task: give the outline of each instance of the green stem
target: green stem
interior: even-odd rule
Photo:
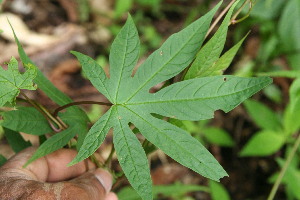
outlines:
[[[247,18],[250,14],[251,10],[252,10],[253,6],[252,0],[245,0],[241,7],[239,8],[233,16],[230,21],[230,24],[235,24],[240,22]],[[237,17],[243,9],[248,3],[250,3],[249,6],[250,6],[248,12],[245,16],[240,19],[236,20]]]
[[[100,168],[104,167],[100,164],[95,155],[95,153],[91,155],[90,158],[93,163],[96,163],[94,164],[98,167],[96,168]]]
[[[21,92],[20,94],[24,97],[25,97],[26,101],[32,105],[35,108],[49,121],[50,125],[54,131],[58,132],[67,128],[67,127],[61,120],[59,121],[54,117],[51,114],[45,107],[38,103],[28,97],[25,93]],[[58,126],[58,130],[52,123],[52,122],[56,124]]]
[[[101,102],[91,101],[80,101],[78,102],[73,102],[60,107],[56,108],[53,114],[54,117],[56,117],[60,111],[61,111],[67,108],[75,105],[90,104],[95,104],[102,105],[111,106],[114,104]]]
[[[296,152],[300,145],[300,134],[298,134],[297,139],[291,151],[288,156],[286,161],[285,161],[284,165],[281,170],[278,177],[277,176],[276,182],[275,182],[269,195],[267,200],[273,200],[280,184],[288,167],[290,164]]]

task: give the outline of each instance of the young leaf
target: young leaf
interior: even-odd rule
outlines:
[[[295,80],[294,81],[289,89],[290,101],[288,105],[285,110],[283,118],[284,126],[285,130],[287,134],[292,134],[296,132],[300,127],[300,115],[298,111],[299,109],[300,111],[300,78],[299,78]]]
[[[228,68],[236,54],[244,40],[245,40],[248,34],[243,38],[239,41],[239,42],[226,52],[214,63],[204,72],[199,76],[206,76],[219,75],[223,74],[223,71]]]
[[[14,104],[16,98],[19,94],[20,93],[20,89],[35,90],[36,90],[36,88],[33,84],[33,80],[36,76],[37,72],[35,67],[31,65],[27,67],[27,69],[25,73],[21,74],[18,68],[18,63],[16,59],[12,58],[8,64],[8,68],[9,69],[5,70],[0,66],[0,86],[1,84],[0,91],[0,107],[4,105],[4,104],[8,102]]]
[[[77,126],[73,126],[61,132],[57,133],[53,136],[51,137],[40,146],[32,156],[26,163],[24,166],[25,167],[32,162],[37,159],[47,155],[65,146],[76,134],[79,128]]]
[[[282,43],[281,47],[283,51],[290,52],[294,52],[287,56],[288,60],[293,70],[299,70],[300,68],[299,62],[300,52],[299,54],[300,44],[299,36],[300,34],[300,29],[299,25],[300,21],[300,1],[298,0],[289,0],[286,4],[285,8],[284,8],[278,24],[278,33],[280,38],[280,42]]]
[[[207,76],[213,72],[210,68],[209,72],[206,72],[218,59],[221,54],[222,51],[226,40],[226,37],[231,16],[234,10],[234,9],[239,1],[236,1],[231,7],[228,12],[220,27],[219,28],[212,38],[203,46],[197,55],[197,56],[195,60],[186,74],[184,78],[185,80],[190,79],[197,77],[203,77]]]
[[[207,128],[203,130],[203,135],[204,133],[205,138],[209,143],[214,144],[221,146],[228,147],[232,147],[234,144],[234,142],[231,136],[224,130],[217,128],[210,127],[212,128]]]
[[[284,143],[285,139],[284,135],[282,133],[278,133],[270,130],[264,130],[255,134],[248,142],[243,148],[241,152],[240,151],[240,156],[267,156],[272,154],[276,152],[281,148]]]
[[[212,200],[230,200],[230,197],[227,191],[226,192],[226,188],[221,184],[214,181],[209,181],[210,192],[211,194]]]
[[[34,81],[39,87],[48,97],[59,105],[64,105],[72,102],[72,100],[66,95],[54,86],[43,74],[35,65],[31,60],[26,54],[15,33],[13,28],[11,24],[10,24],[15,40],[18,46],[18,52],[23,65],[26,69],[30,68],[34,66],[37,71],[37,75],[34,80]],[[71,112],[73,116],[77,116],[76,117],[81,119],[79,123],[82,124],[76,128],[78,128],[78,143],[77,148],[79,148],[87,132],[87,124],[89,121],[88,117],[82,109],[76,106],[72,106],[72,107],[67,108],[67,111]]]
[[[172,199],[183,199],[182,196],[188,193],[193,192],[200,192],[198,191],[205,192],[209,192],[209,188],[205,186],[195,185],[189,185],[181,183],[180,182],[169,185],[154,185],[153,188],[153,193],[154,199],[159,199],[163,198],[160,196],[167,197],[172,197]],[[119,200],[140,200],[140,197],[132,187],[123,187],[117,194]]]
[[[284,70],[280,70],[278,71],[263,72],[255,74],[257,75],[260,76],[265,76],[278,77],[295,78],[300,78],[300,70],[288,70],[290,71]]]
[[[49,125],[49,124],[43,115],[33,107],[18,107],[17,110],[13,110],[2,114],[3,119],[0,124],[2,126],[15,131],[19,132],[23,132],[29,134],[38,135],[42,135],[44,134],[53,132],[53,131]]]
[[[29,141],[25,141],[23,137],[20,134],[20,133],[14,131],[6,128],[4,128],[4,133],[7,140],[9,144],[12,148],[15,153],[17,153],[21,151],[26,148],[31,146],[31,143]]]
[[[252,100],[248,99],[250,100],[245,101],[244,104],[246,109],[248,113],[254,121],[260,128],[264,129],[277,131],[282,130],[281,122],[279,118],[276,113],[275,113],[269,108],[263,104],[259,102]]]

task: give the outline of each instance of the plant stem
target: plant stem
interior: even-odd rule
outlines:
[[[286,161],[285,161],[284,165],[281,170],[278,177],[277,176],[276,182],[275,182],[269,195],[267,200],[273,200],[280,184],[288,167],[292,160],[296,152],[300,145],[300,134],[298,134],[297,139],[291,151],[288,156]]]
[[[253,6],[252,0],[245,0],[241,7],[239,8],[233,16],[230,21],[231,24],[235,24],[240,22],[247,18],[250,14],[251,10],[252,10]],[[237,17],[243,9],[250,1],[249,7],[250,6],[248,13],[243,17],[240,19],[236,20]]]
[[[207,33],[206,34],[205,38],[207,38],[207,37],[214,28],[218,23],[221,19],[226,13],[235,2],[237,0],[231,0],[231,1],[219,15],[214,21],[210,27]]]
[[[50,124],[51,128],[55,131],[58,132],[67,128],[67,127],[62,121],[57,119],[53,116],[51,114],[44,106],[36,102],[28,97],[25,93],[21,92],[20,94],[24,97],[25,97],[26,101],[32,105],[35,108],[47,119]],[[58,130],[52,123],[52,122],[56,124],[58,126]]]
[[[91,155],[90,158],[93,163],[96,163],[94,164],[98,167],[96,168],[100,168],[104,167],[100,164],[95,155],[95,153]]]
[[[72,106],[76,105],[89,104],[95,104],[102,105],[111,106],[114,104],[102,102],[90,101],[80,101],[78,102],[73,102],[57,108],[54,112],[53,115],[54,116],[56,117],[60,111]]]

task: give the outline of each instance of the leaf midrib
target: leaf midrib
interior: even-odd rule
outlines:
[[[116,94],[114,99],[116,103],[117,101],[118,103],[118,98],[119,90],[121,83],[123,79],[122,79],[124,71],[124,66],[126,54],[128,46],[128,38],[127,40],[129,33],[128,29],[127,31],[126,29],[127,34],[126,32],[126,36],[125,43],[126,41],[125,50],[123,55],[122,66],[122,70],[121,70],[119,78],[116,89]]]
[[[176,102],[185,101],[195,101],[211,99],[216,98],[220,98],[228,96],[237,94],[246,91],[244,90],[248,90],[254,87],[257,87],[258,85],[262,85],[266,82],[268,82],[269,81],[265,81],[258,84],[254,85],[243,90],[241,90],[237,92],[231,93],[224,95],[219,96],[203,97],[191,99],[182,99],[184,98],[179,99],[163,100],[154,100],[156,99],[149,101],[140,102],[136,102],[121,104],[124,105],[126,108],[126,106],[135,105],[149,104],[164,103]]]

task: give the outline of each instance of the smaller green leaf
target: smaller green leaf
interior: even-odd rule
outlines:
[[[121,17],[123,14],[127,12],[132,8],[133,4],[133,0],[125,0],[127,1],[121,0],[116,0],[115,5],[114,13],[114,17],[117,18]]]
[[[274,84],[270,84],[270,85],[263,89],[263,91],[264,95],[270,99],[271,100],[278,104],[280,104],[281,103],[283,99],[283,95],[281,90],[278,86]]]
[[[282,130],[281,122],[277,114],[275,113],[269,108],[263,104],[257,101],[251,100],[250,99],[244,102],[244,104],[246,109],[248,113],[254,121],[260,128],[264,129],[277,131]]]
[[[283,122],[285,131],[287,135],[294,134],[300,127],[300,112],[299,114],[300,106],[300,97],[299,99],[295,99],[293,103],[289,103],[285,110],[283,117]]]
[[[288,134],[292,134],[296,132],[300,127],[300,113],[298,112],[300,109],[300,78],[294,80],[289,90],[290,100],[290,101],[284,113],[284,126],[287,133]]]
[[[278,77],[295,78],[300,78],[300,71],[298,70],[288,70],[290,71],[284,70],[279,70],[277,71],[263,72],[255,74],[258,76],[265,76]]]
[[[175,184],[167,185],[154,185],[153,187],[153,191],[154,199],[161,199],[161,196],[166,197],[172,197],[175,199],[179,197],[179,198],[188,193],[193,192],[198,192],[200,191],[205,192],[209,192],[209,188],[205,186],[195,185],[189,185],[181,183],[173,183]],[[124,187],[117,193],[119,200],[140,200],[140,197],[132,187]]]
[[[34,86],[33,81],[37,74],[37,69],[33,66],[28,66],[26,72],[22,74],[20,72],[18,68],[18,63],[16,59],[12,57],[12,58],[8,64],[8,68],[9,69],[5,70],[0,66],[0,86],[1,84],[0,91],[0,107],[4,105],[8,102],[14,104],[16,98],[19,94],[20,93],[20,89],[35,90],[36,90],[36,86]]]
[[[210,191],[212,199],[213,200],[229,200],[231,199],[228,192],[227,191],[225,187],[221,184],[211,180],[209,182]]]
[[[298,79],[294,80],[289,90],[290,100],[290,101],[292,104],[300,99],[300,76]]]
[[[296,167],[289,165],[284,176],[282,182],[287,185],[287,189],[291,189],[290,190],[296,198],[296,199],[300,199],[300,190],[299,192],[300,184],[300,172]],[[277,163],[279,164],[281,168],[284,166],[284,162],[286,162],[282,159],[276,159]]]
[[[4,129],[4,133],[7,140],[9,144],[15,153],[17,153],[21,151],[26,148],[31,146],[31,143],[29,141],[25,141],[23,137],[18,132],[5,128]]]
[[[18,107],[17,110],[13,110],[2,114],[4,120],[0,121],[2,126],[15,131],[19,132],[23,132],[28,134],[37,135],[42,135],[44,134],[53,132],[48,122],[42,114],[34,108],[32,107]]]
[[[241,152],[240,151],[240,156],[268,156],[276,152],[281,148],[285,141],[285,137],[281,134],[273,131],[267,130],[262,130],[264,131],[257,132],[248,142],[243,148]]]
[[[207,74],[203,76],[219,75],[223,74],[223,71],[228,68],[236,54],[239,49],[241,45],[248,35],[248,34],[243,38],[235,45],[221,56],[216,62],[212,64],[212,66],[207,69],[206,73]]]
[[[217,61],[223,50],[226,39],[226,37],[231,16],[235,8],[239,1],[240,0],[237,0],[231,7],[222,23],[217,31],[214,35],[199,51],[195,60],[186,74],[184,78],[185,80],[194,78],[199,77],[203,77],[208,76],[208,74],[212,73],[210,69],[208,73],[207,71],[213,64],[213,63]]]
[[[207,128],[203,130],[203,135],[204,133],[205,138],[209,143],[214,144],[221,146],[228,147],[232,147],[234,144],[234,142],[232,138],[229,134],[229,133],[224,130],[218,128],[210,127],[212,128]]]
[[[6,163],[7,159],[1,154],[0,155],[0,167]]]
[[[37,159],[47,155],[59,149],[64,147],[77,133],[78,128],[77,126],[73,126],[61,132],[57,133],[53,136],[51,137],[40,146],[32,156],[26,163],[24,166],[25,167]]]

